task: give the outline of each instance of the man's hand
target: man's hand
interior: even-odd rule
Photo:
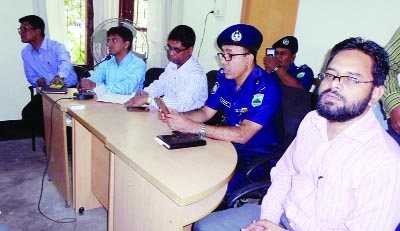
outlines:
[[[46,79],[43,77],[42,77],[38,79],[37,82],[37,86],[40,87],[46,86]]]
[[[84,78],[82,78],[80,82],[80,85],[83,91],[88,90],[92,90],[96,87],[96,83],[91,81],[91,80]]]
[[[201,124],[197,122],[195,122],[178,113],[177,111],[173,110],[168,114],[166,115],[160,115],[160,119],[163,120],[163,117],[166,117],[166,121],[170,129],[173,130],[188,133],[196,133],[200,130]]]
[[[396,106],[398,107],[393,108],[391,112],[390,113],[390,120],[391,126],[396,133],[400,134],[400,106]]]
[[[51,84],[63,84],[64,86],[65,82],[64,79],[57,75],[58,76],[56,76],[51,80]]]
[[[137,94],[126,102],[124,104],[125,107],[132,106],[140,106],[146,104],[148,99],[148,94],[145,92],[142,91],[138,94]]]
[[[253,221],[252,224],[251,224],[245,228],[241,229],[241,231],[282,231],[287,230],[280,227],[280,226],[273,223],[267,220],[260,220],[258,221]]]
[[[271,73],[274,69],[274,68],[278,66],[278,65],[274,57],[270,56],[265,56],[263,60],[263,62],[265,69],[268,73]]]

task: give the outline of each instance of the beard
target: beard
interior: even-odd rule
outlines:
[[[345,122],[355,118],[359,116],[365,112],[372,96],[372,89],[367,97],[359,101],[349,105],[346,105],[347,99],[331,89],[327,89],[319,94],[318,100],[317,102],[316,109],[319,115],[325,118],[331,122]],[[330,93],[335,95],[343,101],[344,106],[339,107],[335,108],[334,104],[329,102],[323,103],[321,99],[326,93]]]

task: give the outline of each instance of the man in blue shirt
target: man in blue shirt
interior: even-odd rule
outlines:
[[[81,81],[82,90],[91,90],[97,86],[105,83],[106,92],[126,95],[130,95],[134,92],[141,90],[140,87],[143,83],[146,70],[146,65],[144,61],[131,52],[132,49],[133,35],[131,30],[123,26],[111,27],[107,32],[107,45],[109,50],[109,54],[113,56],[108,60],[100,64],[89,78],[83,79]]]
[[[244,24],[238,24],[227,28],[218,36],[217,45],[223,52],[217,54],[223,67],[219,72],[217,80],[205,105],[200,109],[178,114],[174,111],[168,115],[161,114],[161,119],[165,121],[171,129],[184,132],[197,133],[201,136],[221,140],[233,142],[238,154],[238,161],[235,173],[228,186],[228,194],[244,185],[243,171],[245,167],[256,159],[269,153],[269,146],[279,144],[280,140],[276,118],[281,101],[281,94],[278,82],[260,67],[256,63],[256,55],[263,39],[262,34],[255,27]],[[227,126],[212,126],[203,124],[217,112],[219,108],[223,108],[226,115]]]
[[[45,38],[45,23],[41,18],[35,15],[28,15],[19,19],[20,25],[18,29],[22,43],[29,43],[22,51],[21,53],[24,65],[24,70],[28,81],[34,88],[52,84],[53,83],[62,83],[69,87],[77,85],[77,77],[72,65],[70,54],[62,43]],[[34,129],[39,132],[40,135],[44,137],[44,128],[42,104],[42,99],[40,94],[36,94],[33,98],[24,108],[22,112],[22,119],[30,126],[34,126]]]
[[[313,83],[314,75],[312,69],[306,65],[303,65],[299,67],[294,63],[298,49],[298,43],[297,39],[293,36],[285,36],[273,44],[272,48],[276,49],[275,50],[275,55],[266,55],[263,60],[264,62],[265,70],[270,73],[284,85],[287,86],[299,88],[302,88],[308,91],[311,87]]]

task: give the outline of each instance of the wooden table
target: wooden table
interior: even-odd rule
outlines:
[[[57,113],[61,118],[66,112],[73,117],[73,205],[76,210],[83,206],[86,210],[104,205],[108,212],[109,230],[181,230],[212,211],[221,201],[226,191],[227,184],[235,167],[237,159],[235,150],[231,143],[207,139],[207,146],[175,150],[168,150],[153,140],[156,135],[172,133],[168,127],[157,119],[157,111],[145,112],[128,112],[120,105],[95,102],[94,100],[83,101],[67,100],[59,100],[53,110],[53,121]],[[43,100],[45,109],[62,96],[56,95],[44,95]],[[55,166],[59,159],[63,159],[62,151],[67,149],[57,146],[53,156],[58,156],[50,164]],[[53,140],[66,140],[60,137],[63,129],[56,129],[53,124]],[[85,110],[72,110],[68,107],[74,104],[85,104]],[[59,121],[56,126],[64,126]]]

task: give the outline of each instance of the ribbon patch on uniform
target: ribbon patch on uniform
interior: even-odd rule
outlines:
[[[256,94],[253,96],[252,103],[251,103],[253,107],[256,107],[261,105],[263,100],[264,94]]]

